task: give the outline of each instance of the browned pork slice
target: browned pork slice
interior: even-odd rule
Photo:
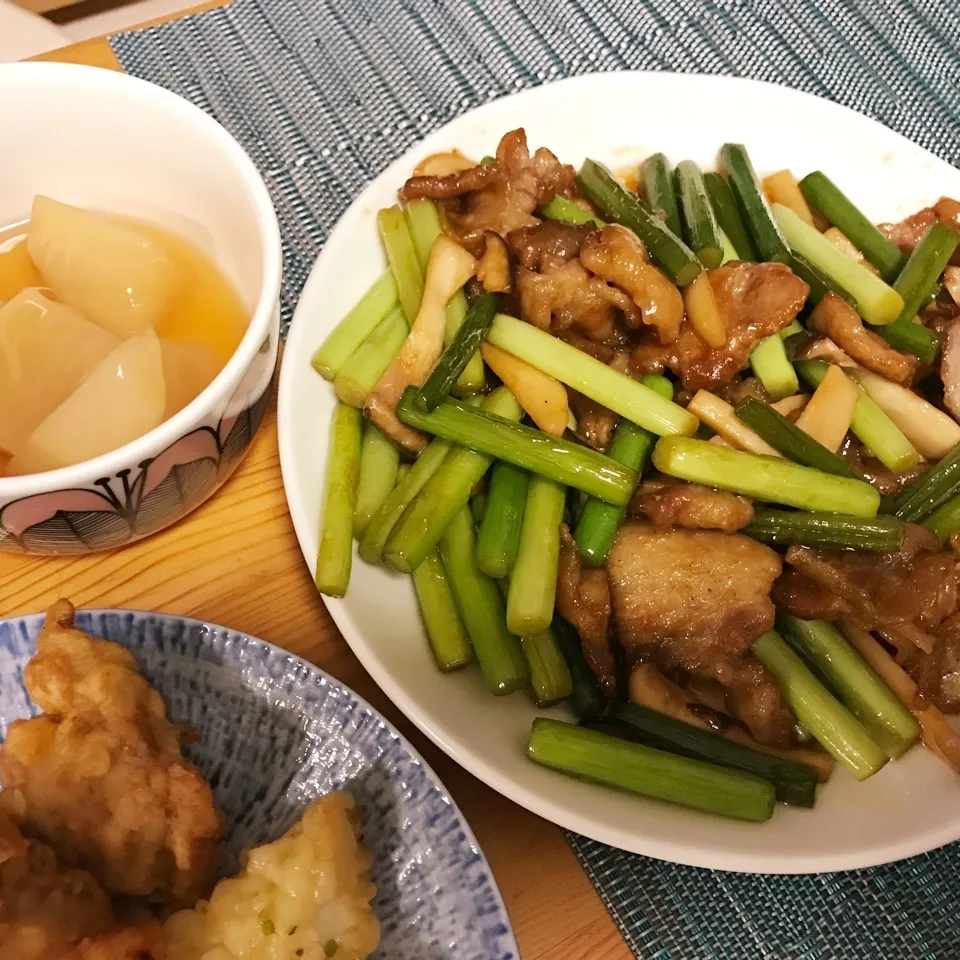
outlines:
[[[834,764],[832,758],[818,747],[808,748],[791,746],[793,718],[781,701],[775,678],[755,659],[749,656],[738,660],[740,666],[735,681],[740,687],[733,696],[715,680],[689,679],[685,688],[666,678],[651,662],[642,662],[635,667],[630,675],[628,690],[631,701],[695,726],[717,732],[734,742],[815,767],[822,782],[829,778]],[[707,685],[716,689],[706,700],[701,694]],[[727,714],[729,710],[742,721],[743,727],[731,721]],[[755,685],[752,694],[745,696],[745,685],[752,681]],[[754,728],[760,731],[762,739],[752,734]],[[744,717],[736,713],[738,707],[744,711]]]
[[[742,496],[696,484],[678,482],[660,475],[644,480],[628,506],[628,513],[633,516],[645,515],[657,530],[664,530],[674,526],[695,529],[712,529],[733,533],[753,521],[754,510],[750,501]]]
[[[505,237],[508,248],[521,266],[536,272],[544,272],[578,258],[583,241],[597,228],[591,225],[574,225],[552,220],[545,221],[513,231]]]
[[[607,343],[623,339],[616,322],[623,315],[631,324],[639,326],[642,322],[640,309],[626,293],[590,273],[578,258],[583,244],[597,229],[591,225],[576,226],[553,221],[545,221],[510,232],[506,239],[510,251],[516,259],[515,281],[521,319],[566,338],[580,334],[590,343]]]
[[[641,312],[624,292],[589,273],[578,258],[539,273],[518,265],[515,275],[516,290],[519,301],[521,319],[562,337],[570,331],[577,331],[589,340],[605,344],[618,336],[617,321],[622,313]]]
[[[940,372],[943,385],[943,402],[949,412],[956,418],[960,419],[960,326],[954,321],[949,324],[944,341],[940,366]]]
[[[846,461],[853,471],[873,485],[885,496],[896,496],[931,468],[930,462],[922,460],[908,469],[897,472],[892,471],[874,457],[853,435],[848,433],[837,452]]]
[[[635,234],[620,225],[609,225],[585,239],[581,247],[580,258],[584,266],[596,276],[626,292],[638,309],[640,321],[656,330],[659,341],[664,344],[671,343],[677,338],[684,315],[684,303],[679,291],[666,275],[647,260],[645,248]],[[632,311],[624,315],[630,326],[639,327],[637,313]]]
[[[407,180],[401,191],[402,199],[407,200],[426,198],[437,200],[449,199],[483,189],[499,178],[500,174],[496,168],[491,166],[478,165],[462,171],[441,175],[428,175],[414,176]]]
[[[879,230],[905,253],[911,253],[930,226],[939,221],[960,233],[960,202],[949,197],[941,197],[934,206],[925,208],[899,222],[879,224]],[[951,259],[951,263],[960,263],[960,251],[956,251]]]
[[[741,657],[731,656],[719,659],[714,665],[712,674],[725,688],[727,709],[745,725],[758,743],[769,746],[786,747],[790,745],[795,721],[793,716],[782,700],[779,683],[763,663],[750,655]]]
[[[442,177],[412,177],[401,191],[402,198],[428,197],[446,202],[448,226],[460,242],[478,258],[484,252],[484,231],[493,231],[505,237],[511,231],[538,223],[534,213],[537,207],[559,194],[569,195],[575,182],[575,171],[568,165],[561,164],[552,152],[542,146],[531,157],[524,129],[520,128],[504,135],[498,146],[494,164],[488,167],[483,166]]]
[[[960,713],[960,615],[955,614],[943,623],[937,632],[938,641],[930,653],[926,653],[914,647],[901,657],[901,662],[917,683],[920,696],[928,702],[934,704],[946,713]]]
[[[612,605],[620,642],[632,662],[656,651],[660,665],[675,665],[694,673],[714,663],[719,654],[739,654],[773,625],[774,609],[769,593],[781,569],[781,560],[774,551],[741,534],[675,529],[661,533],[645,522],[629,521],[620,529],[607,561]]]
[[[610,699],[617,693],[616,665],[609,634],[611,608],[610,593],[607,578],[603,569],[584,568],[575,543],[567,527],[561,526],[561,548],[557,589],[557,609],[560,615],[577,630],[585,659],[596,676],[602,693]]]
[[[919,364],[917,358],[890,347],[880,336],[866,329],[856,310],[840,297],[829,292],[813,310],[809,319],[809,325],[830,339],[855,361],[891,381],[902,384],[909,384],[913,379]]]
[[[900,628],[908,624],[925,633],[935,632],[941,623],[955,612],[957,604],[957,563],[951,553],[941,551],[936,537],[922,527],[907,525],[902,548],[896,553],[873,553],[862,551],[834,551],[792,546],[787,551],[785,559],[791,570],[781,577],[774,590],[774,599],[779,607],[802,619],[835,619],[842,617],[868,629]]]
[[[595,449],[603,451],[609,447],[618,421],[617,414],[576,391],[568,390],[570,408],[578,423],[577,436],[584,442]]]
[[[683,321],[677,341],[667,346],[651,343],[640,344],[633,352],[632,363],[634,374],[658,372],[668,367],[682,379],[685,388],[692,391],[722,386],[730,381],[744,365],[752,349],[759,341],[789,325],[803,306],[809,291],[808,285],[782,264],[735,262],[710,271],[709,277],[716,301],[728,333],[728,342],[721,348],[710,348],[696,333],[688,321]]]

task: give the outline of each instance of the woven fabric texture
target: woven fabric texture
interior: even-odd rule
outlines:
[[[787,84],[835,100],[874,117],[955,164],[960,161],[960,16],[953,0],[475,0],[235,0],[230,7],[113,39],[114,49],[126,71],[172,89],[211,113],[235,135],[258,165],[271,191],[283,231],[285,266],[283,317],[289,323],[297,296],[322,245],[348,204],[379,171],[419,139],[460,114],[491,99],[554,79],[601,70],[647,69],[730,74]],[[854,873],[796,878],[731,875],[664,864],[571,836],[570,841],[636,955],[651,960],[959,960],[960,845],[892,866]]]

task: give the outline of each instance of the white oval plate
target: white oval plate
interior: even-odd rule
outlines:
[[[385,268],[375,226],[376,211],[397,201],[396,193],[420,158],[455,147],[476,158],[492,154],[502,133],[524,126],[532,149],[545,144],[565,162],[577,165],[588,155],[621,169],[660,149],[674,161],[689,157],[710,168],[723,142],[745,142],[760,174],[788,167],[799,175],[821,167],[875,220],[897,220],[948,193],[960,197],[960,172],[878,123],[825,100],[774,85],[725,77],[650,73],[610,73],[574,78],[495,101],[460,117],[413,148],[378,177],[351,206],[328,241],[304,288],[287,343],[279,388],[279,441],[285,489],[300,545],[312,570],[316,555],[328,425],[335,402],[333,388],[311,369],[310,357],[323,338]],[[576,781],[533,764],[523,753],[535,709],[523,692],[499,700],[490,695],[477,669],[444,676],[436,668],[429,652],[409,580],[355,559],[348,597],[326,604],[348,643],[388,697],[439,746],[480,779],[519,804],[564,827],[619,848],[678,863],[733,871],[801,873],[860,868],[915,855],[960,838],[960,785],[942,762],[918,748],[862,785],[841,769],[820,793],[814,811],[779,806],[770,822],[762,825],[739,823]]]

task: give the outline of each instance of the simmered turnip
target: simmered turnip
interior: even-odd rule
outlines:
[[[96,365],[118,346],[119,340],[111,333],[85,319],[75,309],[50,298],[50,292],[28,287],[0,308],[0,426],[0,448],[18,454],[34,429],[79,386]]]
[[[72,304],[90,320],[124,338],[154,326],[170,305],[183,281],[178,263],[154,240],[127,223],[111,216],[67,205],[39,195],[34,201],[28,232],[28,251],[45,281],[61,299]]]
[[[129,339],[109,354],[74,392],[41,423],[29,438],[23,460],[31,470],[51,469],[81,462],[116,449],[154,429],[164,418],[166,399],[161,348],[156,335],[150,330]]]

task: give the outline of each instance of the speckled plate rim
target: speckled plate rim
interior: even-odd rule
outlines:
[[[259,644],[273,657],[282,657],[285,661],[296,663],[313,678],[318,678],[352,699],[359,708],[374,717],[393,736],[410,757],[414,758],[437,789],[441,797],[455,814],[465,840],[475,850],[486,870],[492,892],[506,932],[503,936],[519,959],[521,955],[508,910],[491,866],[485,854],[462,811],[440,778],[415,747],[387,718],[350,687],[318,666],[282,647],[240,630],[220,624],[182,615],[157,612],[134,608],[77,607],[77,614],[93,616],[114,615],[150,618],[162,622],[175,622],[190,628],[202,628],[242,636],[246,641]],[[45,613],[33,613],[0,618],[0,626],[23,623],[28,630],[34,631],[34,621],[42,623]]]

